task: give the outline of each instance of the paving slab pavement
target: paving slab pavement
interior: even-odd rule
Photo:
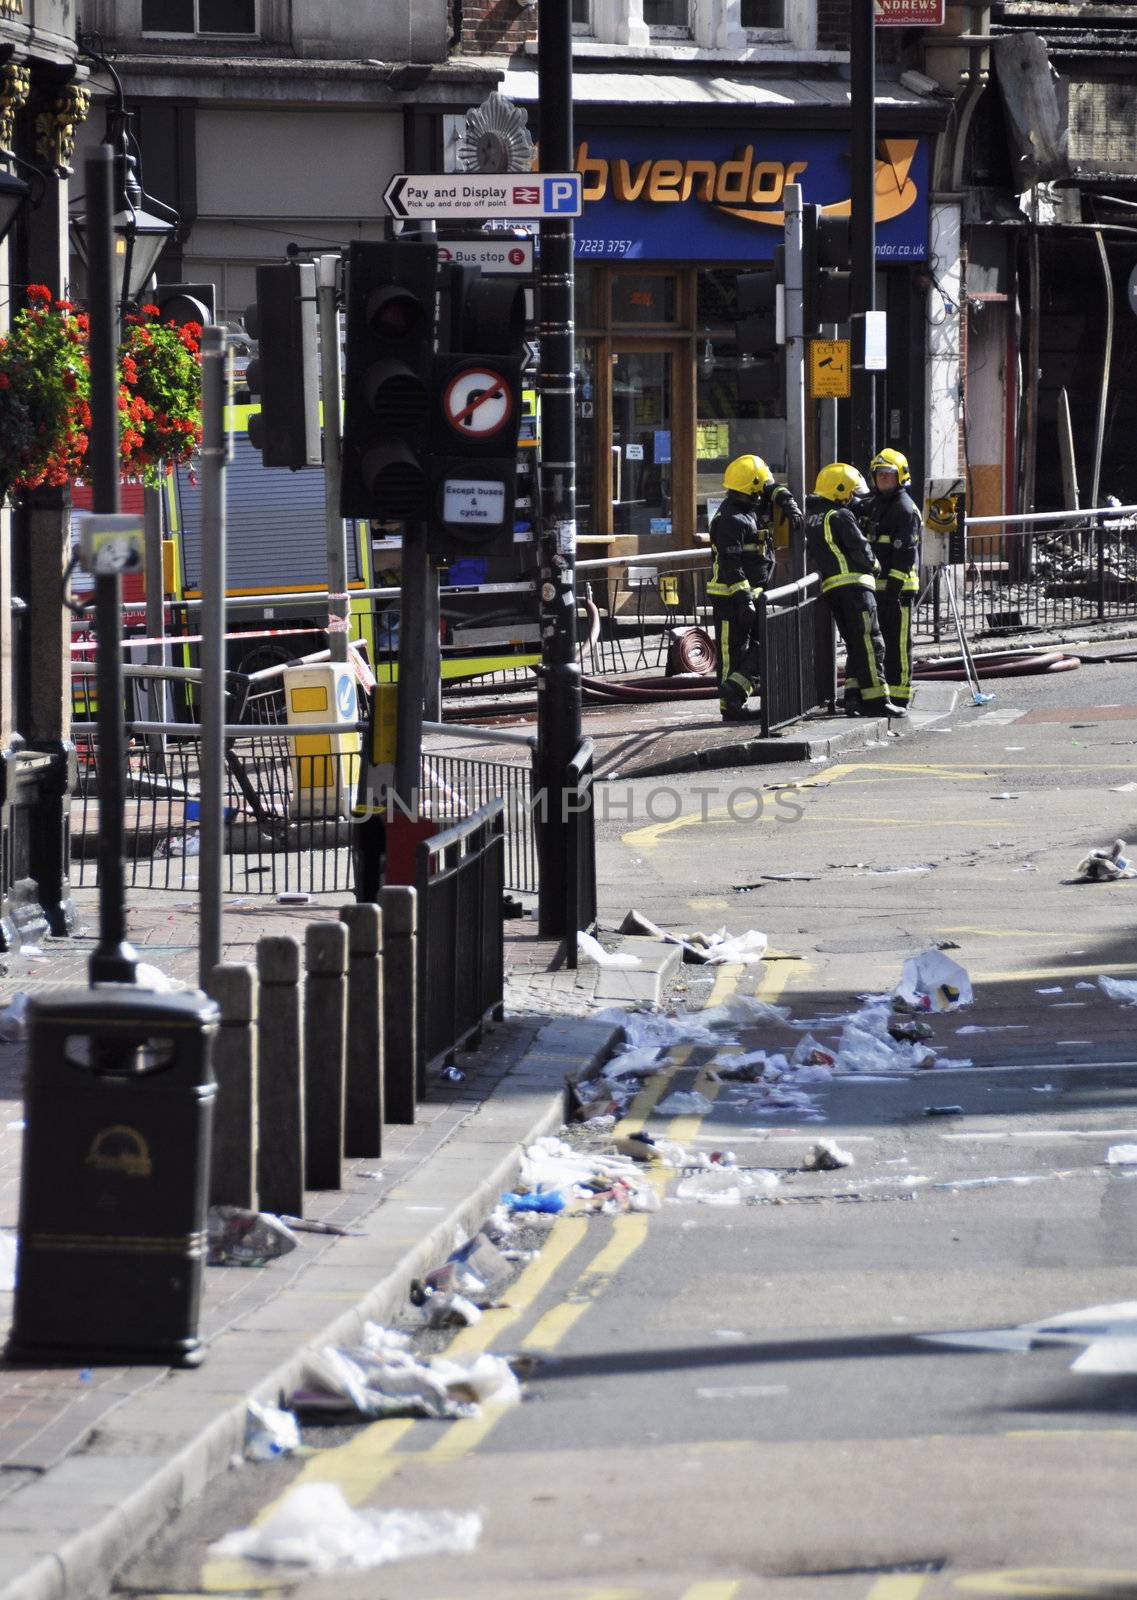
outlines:
[[[463,1081],[433,1080],[412,1127],[385,1127],[381,1157],[347,1163],[342,1189],[306,1194],[305,1219],[351,1230],[346,1238],[304,1232],[298,1250],[260,1269],[206,1268],[201,1330],[209,1349],[203,1366],[192,1371],[159,1365],[0,1365],[0,1600],[76,1600],[105,1591],[116,1569],[241,1450],[248,1397],[272,1403],[299,1379],[305,1346],[354,1342],[365,1320],[390,1321],[405,1305],[409,1284],[471,1234],[516,1178],[522,1148],[563,1120],[565,1074],[602,1063],[619,1037],[619,1024],[589,1021],[589,1012],[614,1004],[654,1004],[678,965],[679,951],[644,940],[623,941],[642,958],[638,968],[558,967],[556,945],[536,938],[531,921],[507,923],[507,1017],[486,1031],[479,1049],[459,1057]],[[185,895],[156,893],[131,909],[129,933],[142,953],[173,978],[193,983],[196,967],[195,911]],[[10,956],[0,998],[84,982],[97,910],[92,892],[80,890],[78,937]],[[22,1135],[23,1043],[0,1043],[0,1231],[13,1238],[17,1219]],[[331,900],[302,907],[244,904],[226,913],[224,960],[252,960],[257,938],[265,932],[302,934],[307,922],[339,915]],[[14,1295],[0,1291],[0,1338],[7,1332]]]

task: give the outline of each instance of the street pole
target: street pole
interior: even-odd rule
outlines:
[[[395,768],[395,793],[402,807],[417,817],[419,812],[422,735],[426,686],[426,658],[425,633],[428,613],[429,561],[426,548],[426,524],[420,520],[404,523],[401,560],[401,585],[397,693],[397,722]]]
[[[146,636],[155,642],[147,646],[147,663],[158,668],[167,664],[167,651],[164,642],[165,632],[161,490],[149,486],[144,489],[144,551]],[[156,677],[148,686],[147,699],[150,719],[157,722],[168,722],[169,699],[166,681]],[[151,773],[165,774],[166,741],[162,734],[147,735],[146,742]]]
[[[799,184],[786,184],[784,190],[785,306],[787,451],[788,483],[799,504],[804,506],[806,493],[806,420],[805,387],[806,359],[803,311],[803,249],[802,190]],[[803,541],[797,541],[800,547],[797,553],[798,576],[805,576],[805,550]]]
[[[98,838],[99,938],[89,960],[90,983],[134,983],[138,956],[127,940],[124,865],[124,806],[126,751],[121,621],[122,613],[122,574],[115,572],[95,576],[96,675],[99,743],[99,834]],[[88,246],[92,507],[96,514],[119,513],[119,437],[117,355],[119,306],[115,303],[113,205],[114,150],[104,143],[87,155],[84,172],[88,215]]]
[[[876,384],[874,372],[865,368],[866,314],[875,311],[875,169],[875,45],[874,0],[851,0],[850,31],[851,108],[851,305],[854,333],[852,383],[851,461],[865,472],[876,447]]]
[[[202,543],[201,670],[199,918],[199,984],[204,990],[214,968],[222,961],[222,900],[224,808],[225,638],[226,523],[225,480],[228,446],[225,412],[228,396],[228,351],[226,335],[221,327],[209,326],[203,330],[202,356],[201,539]]]
[[[323,412],[323,444],[325,483],[325,523],[328,594],[328,639],[331,662],[347,662],[348,656],[349,605],[347,591],[347,561],[346,524],[339,512],[342,469],[342,394],[340,348],[340,321],[337,300],[337,286],[340,256],[326,253],[317,259],[317,296],[321,357],[321,393]]]
[[[566,925],[568,841],[564,786],[567,768],[581,741],[581,676],[577,658],[575,581],[576,577],[573,222],[549,219],[540,221],[540,361],[537,379],[541,410],[539,561],[542,661],[538,671],[538,768],[545,811],[538,810],[537,837],[539,864],[538,926],[541,937],[576,936]],[[538,94],[540,109],[540,169],[569,172],[573,165],[571,0],[538,0]]]

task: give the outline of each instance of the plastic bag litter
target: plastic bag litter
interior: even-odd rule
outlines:
[[[608,952],[595,937],[580,929],[577,934],[577,948],[578,956],[601,967],[608,968],[628,968],[642,966],[641,958],[629,952]]]
[[[500,1294],[512,1279],[512,1269],[495,1245],[482,1231],[463,1246],[454,1252],[448,1260],[412,1282],[410,1288],[410,1300],[417,1306],[428,1305],[432,1297],[457,1295],[470,1301],[479,1311],[498,1304]]]
[[[971,1004],[973,999],[972,985],[966,970],[939,950],[932,948],[904,961],[901,979],[894,992],[895,998],[914,1011],[937,1011],[952,1010]]]
[[[1126,842],[1120,838],[1108,849],[1092,851],[1081,859],[1075,868],[1075,876],[1083,881],[1104,882],[1137,878],[1137,870],[1125,856]]]
[[[330,1483],[309,1483],[293,1488],[261,1525],[232,1532],[211,1547],[211,1554],[277,1564],[321,1575],[365,1570],[398,1560],[448,1553],[468,1553],[476,1547],[483,1526],[481,1514],[396,1509],[355,1511],[339,1487]]]
[[[727,936],[724,929],[711,935],[695,934],[690,936],[687,942],[695,947],[707,964],[750,964],[759,962],[764,959],[768,948],[768,936],[755,930],[750,930],[738,936]]]
[[[779,1179],[776,1173],[766,1170],[748,1171],[722,1166],[710,1166],[684,1178],[676,1188],[675,1195],[678,1200],[694,1200],[702,1204],[726,1206],[740,1205],[747,1195],[762,1192],[769,1192],[778,1187]]]
[[[713,1102],[699,1090],[683,1091],[676,1090],[658,1103],[656,1109],[659,1114],[667,1116],[694,1115],[704,1115],[712,1109]]]
[[[13,994],[8,1004],[0,1014],[0,1042],[14,1042],[24,1038],[26,1030],[27,1010],[29,998],[27,992],[19,991]]]
[[[610,1082],[618,1083],[623,1078],[633,1076],[639,1078],[650,1076],[659,1071],[666,1064],[657,1045],[627,1049],[617,1054],[602,1068],[601,1076]]]
[[[499,1356],[484,1354],[469,1362],[438,1355],[423,1363],[408,1347],[407,1336],[368,1322],[360,1345],[345,1348],[328,1346],[306,1352],[303,1384],[289,1398],[289,1404],[299,1411],[353,1409],[365,1416],[417,1415],[446,1420],[477,1415],[480,1402],[488,1400],[504,1404],[517,1404],[521,1393],[509,1363]]]
[[[1107,1151],[1105,1164],[1119,1166],[1137,1164],[1137,1144],[1130,1143],[1111,1146]]]
[[[244,1453],[247,1460],[265,1461],[289,1454],[301,1447],[301,1437],[297,1418],[292,1412],[276,1407],[261,1405],[251,1399],[247,1404]]]
[[[185,981],[171,976],[153,964],[139,961],[135,969],[135,983],[138,987],[161,993],[186,992],[190,987]]]
[[[481,1319],[482,1312],[477,1305],[459,1293],[431,1294],[425,1306],[427,1324],[433,1328],[472,1326]]]
[[[886,1005],[869,1004],[849,1018],[844,1026],[837,1049],[837,1072],[854,1074],[886,1074],[911,1071],[935,1064],[935,1053],[925,1043],[893,1038],[889,1026],[891,1015]]]
[[[298,1243],[296,1236],[277,1216],[233,1206],[212,1206],[208,1212],[208,1265],[261,1266],[294,1250]]]
[[[736,1027],[761,1022],[787,1023],[791,1014],[790,1008],[748,996],[734,995],[717,1007],[709,1008],[697,1014],[703,1025],[710,1027],[728,1025]]]
[[[807,1170],[818,1171],[829,1171],[852,1167],[855,1163],[854,1156],[832,1140],[827,1139],[816,1142],[809,1151],[803,1164]]]
[[[1098,984],[1107,997],[1132,1005],[1137,1005],[1137,980],[1129,979],[1116,979],[1106,975],[1099,975]]]

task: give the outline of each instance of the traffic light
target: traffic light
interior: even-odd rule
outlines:
[[[258,355],[248,365],[245,381],[252,395],[260,398],[260,412],[250,417],[248,431],[251,443],[261,451],[265,467],[287,467],[293,470],[321,464],[316,293],[316,269],[313,263],[292,262],[256,268],[257,303],[246,312],[246,328],[258,342]]]
[[[738,366],[738,394],[740,400],[749,403],[775,404],[785,400],[782,299],[784,292],[784,246],[777,246],[771,264],[740,275],[735,279],[739,315],[735,322],[737,351],[743,359]]]
[[[177,284],[166,284],[158,283],[154,297],[163,323],[171,322],[180,327],[192,322],[198,322],[203,326],[214,323],[216,319],[216,289],[213,283]]]
[[[802,266],[803,270],[803,333],[807,337],[817,334],[824,325],[848,323],[851,313],[851,251],[850,218],[846,215],[831,215],[816,205],[805,205],[802,212],[803,230]]]
[[[347,263],[347,355],[341,508],[343,517],[400,519],[424,516],[429,503],[431,478],[428,434],[430,418],[436,319],[437,246],[426,242],[352,242]]]
[[[435,359],[431,433],[433,488],[427,550],[438,556],[509,554],[513,551],[518,439],[522,411],[521,357],[524,341],[524,290],[518,283],[482,276],[475,267],[447,268],[447,324],[450,349]]]

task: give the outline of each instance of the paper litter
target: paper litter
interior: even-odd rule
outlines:
[[[253,1267],[261,1266],[296,1249],[298,1241],[294,1233],[275,1215],[232,1206],[211,1206],[208,1212],[208,1264]]]
[[[1117,1166],[1137,1164],[1137,1144],[1129,1143],[1111,1146],[1107,1151],[1105,1164]]]
[[[1075,876],[1084,881],[1105,882],[1137,878],[1137,870],[1125,856],[1126,842],[1119,838],[1108,849],[1094,850],[1082,858],[1075,868]]]
[[[580,930],[577,934],[577,946],[578,956],[603,968],[628,968],[642,966],[641,958],[630,952],[608,952],[590,933]]]
[[[1085,1347],[1071,1365],[1071,1370],[1081,1373],[1137,1374],[1137,1302],[1122,1302],[1061,1314],[1049,1319],[1008,1328],[926,1334],[918,1336],[929,1342],[958,1347],[991,1350],[1024,1351],[1049,1345]]]
[[[265,1461],[289,1454],[301,1447],[301,1437],[297,1419],[293,1413],[277,1407],[264,1406],[250,1399],[247,1404],[244,1454],[246,1459],[254,1461]]]
[[[476,1547],[483,1525],[479,1512],[465,1512],[352,1509],[339,1486],[329,1483],[308,1483],[292,1489],[261,1525],[230,1533],[210,1548],[213,1555],[277,1564],[320,1575],[366,1570],[394,1561],[446,1553],[468,1553]]]
[[[487,1401],[508,1405],[520,1403],[520,1390],[514,1373],[504,1358],[486,1353],[469,1362],[437,1355],[423,1363],[409,1348],[409,1336],[366,1322],[361,1344],[350,1347],[327,1346],[306,1352],[303,1382],[288,1398],[289,1407],[301,1411],[342,1411],[352,1409],[364,1416],[417,1415],[447,1420],[478,1415],[480,1403]]]
[[[1107,975],[1101,975],[1098,979],[1098,984],[1107,997],[1132,1005],[1137,1005],[1137,980],[1129,979],[1115,979]]]
[[[894,997],[910,1009],[918,1011],[937,1011],[952,1010],[972,1003],[973,995],[971,982],[965,969],[942,952],[933,948],[905,961],[900,982],[894,992]]]

